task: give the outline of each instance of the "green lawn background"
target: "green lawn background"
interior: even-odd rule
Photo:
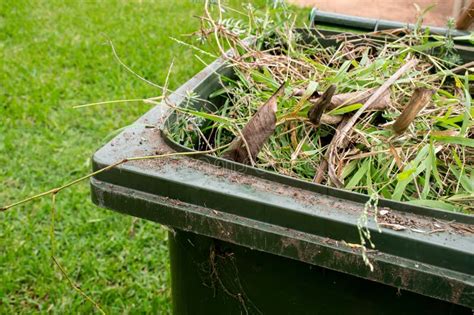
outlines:
[[[200,23],[192,16],[201,14],[204,1],[192,0],[171,1],[161,0],[85,1],[37,0],[25,1],[5,0],[0,3],[0,206],[54,187],[90,172],[90,156],[119,129],[131,123],[150,108],[146,104],[134,103],[77,109],[72,109],[73,105],[99,101],[158,96],[161,91],[139,80],[124,70],[114,58],[106,39],[111,39],[124,62],[147,79],[162,85],[173,57],[174,65],[169,87],[176,88],[204,66],[193,56],[193,50],[176,43],[168,37],[194,32]],[[58,194],[56,233],[57,255],[71,278],[109,313],[169,313],[171,308],[169,269],[165,230],[158,225],[94,207],[90,200],[88,182],[84,183]],[[50,200],[45,198],[0,214],[0,313],[90,313],[94,308],[74,291],[53,265],[50,255]]]

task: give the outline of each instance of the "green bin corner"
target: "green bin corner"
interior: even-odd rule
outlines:
[[[154,160],[131,161],[96,175],[91,179],[92,199],[99,206],[160,223],[170,228],[169,239],[172,286],[173,314],[471,314],[474,307],[474,249],[474,216],[414,206],[382,199],[378,206],[388,208],[392,215],[410,219],[426,229],[434,222],[445,230],[437,233],[421,233],[409,230],[397,231],[383,228],[380,234],[372,221],[369,226],[376,249],[367,253],[374,267],[373,272],[364,264],[359,250],[348,244],[360,242],[356,223],[368,196],[305,182],[205,155],[172,157]],[[160,154],[182,149],[166,137],[164,130],[172,110],[163,103],[150,111],[95,153],[93,160],[94,171],[130,157]],[[170,95],[168,102],[179,106],[185,99],[186,92],[193,91],[205,99],[220,86],[217,74],[230,74],[222,59],[218,59]],[[460,54],[467,61],[474,59],[474,55],[468,48]],[[465,232],[456,232],[453,224]]]

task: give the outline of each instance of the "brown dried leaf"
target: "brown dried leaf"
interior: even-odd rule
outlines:
[[[266,141],[274,132],[276,125],[277,97],[284,91],[284,84],[282,84],[275,93],[271,96],[267,102],[258,109],[257,113],[253,116],[242,130],[240,137],[233,141],[229,150],[225,153],[224,157],[230,160],[246,164],[252,164],[258,154]]]
[[[392,127],[396,134],[400,135],[406,130],[416,117],[421,110],[430,103],[434,91],[429,89],[423,88],[417,88],[414,92],[409,102]]]
[[[321,122],[321,118],[323,114],[326,110],[329,105],[334,94],[336,89],[336,87],[334,84],[329,86],[327,90],[324,92],[322,96],[320,96],[310,109],[308,112],[308,117],[311,122],[317,127],[319,126]]]

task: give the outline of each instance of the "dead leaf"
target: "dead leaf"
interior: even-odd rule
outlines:
[[[308,112],[308,117],[311,122],[317,127],[319,126],[321,122],[321,118],[326,109],[329,105],[334,94],[336,89],[336,87],[334,84],[329,86],[322,96],[320,96],[310,109]]]
[[[406,130],[416,117],[421,110],[430,103],[434,91],[429,89],[423,88],[417,88],[414,92],[409,102],[392,127],[396,134],[400,135]]]
[[[227,159],[246,164],[254,164],[254,161],[264,144],[273,133],[275,129],[276,125],[277,98],[284,90],[284,84],[282,84],[275,93],[271,96],[267,102],[258,109],[257,113],[253,116],[242,130],[239,137],[235,140],[234,140],[229,149],[223,156]]]

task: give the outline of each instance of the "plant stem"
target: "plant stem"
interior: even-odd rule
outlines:
[[[135,161],[152,159],[156,159],[174,156],[184,156],[206,154],[215,152],[221,148],[214,148],[216,149],[201,151],[179,152],[167,153],[159,155],[145,156],[140,156],[128,158],[122,160],[105,167],[86,175],[76,179],[63,185],[53,189],[43,192],[13,203],[9,205],[3,206],[0,208],[0,212],[8,210],[12,208],[31,201],[51,194],[56,194],[61,191],[80,182],[90,178],[94,176],[109,170],[127,162],[131,161]]]

